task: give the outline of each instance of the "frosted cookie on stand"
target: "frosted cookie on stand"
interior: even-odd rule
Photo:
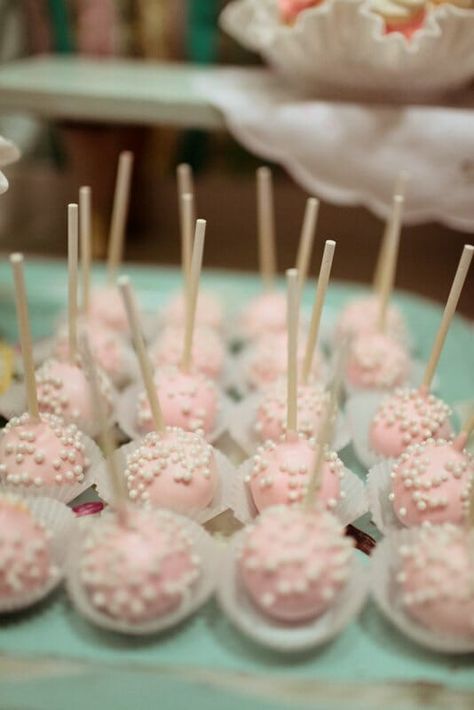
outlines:
[[[394,32],[403,34],[408,40],[419,30],[423,27],[426,17],[429,5],[425,0],[370,0],[370,10],[374,13],[382,17],[385,25],[384,30],[387,35]]]
[[[443,402],[430,393],[430,389],[452,319],[454,315],[473,255],[474,249],[471,245],[465,245],[460,260],[437,334],[433,345],[429,361],[426,367],[421,387],[417,389],[398,390],[380,405],[370,425],[368,434],[369,446],[378,457],[399,457],[410,444],[422,442],[430,438],[449,438],[451,431],[449,420],[450,410]]]

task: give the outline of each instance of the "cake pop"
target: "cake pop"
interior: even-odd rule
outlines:
[[[373,294],[351,300],[343,310],[337,320],[335,332],[335,337],[337,342],[342,342],[347,339],[351,339],[355,336],[363,333],[376,331],[379,313],[379,300],[378,296]],[[386,332],[397,340],[402,342],[406,341],[407,335],[406,326],[402,315],[398,307],[394,304],[390,304],[387,311]]]
[[[338,594],[345,585],[349,577],[353,542],[345,536],[341,524],[330,513],[309,511],[283,506],[277,506],[264,511],[251,526],[247,527],[239,557],[239,572],[246,590],[253,601],[265,615],[277,620],[292,623],[303,622],[321,615],[333,604]]]
[[[287,406],[287,398],[286,385],[282,380],[264,390],[261,401],[258,407],[255,428],[258,438],[263,442],[269,440],[277,441],[286,434]],[[317,436],[323,416],[329,400],[329,394],[321,387],[313,384],[305,385],[299,384],[297,391],[297,406],[298,430],[306,437]]]
[[[416,539],[404,543],[397,548],[401,563],[395,579],[401,591],[401,604],[411,618],[430,630],[443,634],[474,639],[474,596],[473,573],[473,532],[459,526],[446,523],[440,525],[418,528]]]
[[[251,473],[246,479],[254,504],[259,512],[272,505],[301,503],[306,493],[311,465],[315,455],[316,443],[314,439],[307,439],[298,435],[297,402],[297,350],[298,296],[297,273],[295,269],[287,271],[288,285],[288,366],[287,395],[287,415],[286,436],[277,443],[270,441],[265,442],[258,450],[253,462]],[[321,475],[320,500],[323,500],[329,509],[335,508],[338,501],[343,495],[340,489],[340,480],[344,475],[344,466],[335,453],[327,452]]]
[[[257,196],[259,253],[260,271],[265,291],[251,299],[239,317],[239,331],[245,339],[254,340],[264,335],[281,334],[286,330],[286,299],[284,294],[275,290],[276,259],[275,254],[275,233],[272,176],[268,167],[262,167],[257,170]],[[297,260],[300,292],[304,285],[307,275],[317,221],[319,202],[316,198],[308,198],[300,238]]]
[[[139,502],[173,509],[187,514],[207,508],[215,498],[219,482],[219,476],[214,451],[201,436],[176,427],[165,427],[160,397],[156,391],[152,376],[151,364],[140,332],[137,311],[130,283],[126,277],[119,281],[139,362],[148,402],[153,431],[144,438],[137,447],[127,455],[125,463],[125,474],[129,499]],[[198,237],[198,247],[202,237]]]
[[[196,324],[200,327],[211,329],[218,331],[222,329],[224,317],[222,304],[217,297],[210,293],[203,291],[198,294],[196,309]],[[186,299],[184,293],[179,293],[169,302],[163,312],[163,324],[165,327],[170,326],[184,327],[186,316]]]
[[[225,360],[225,349],[221,339],[214,329],[199,326],[195,331],[193,339],[192,354],[193,367],[211,379],[218,380],[222,374]],[[184,327],[167,327],[151,347],[149,352],[153,364],[158,367],[169,365],[177,366],[181,363],[184,338]]]
[[[414,389],[396,390],[393,395],[382,403],[376,412],[369,430],[369,444],[374,453],[379,456],[398,458],[410,444],[422,442],[430,438],[449,438],[451,430],[448,419],[450,414],[449,408],[429,392],[433,378],[443,347],[467,274],[474,250],[471,245],[465,245],[462,254],[428,363],[426,367],[422,385],[418,390]]]
[[[129,203],[131,178],[133,166],[133,154],[129,151],[122,151],[119,156],[111,223],[109,235],[107,277],[106,285],[93,289],[88,298],[87,311],[90,318],[119,333],[124,333],[127,329],[127,320],[122,301],[116,287],[115,283],[122,259],[124,239]],[[86,197],[86,204],[80,219],[85,217],[85,212],[89,209]],[[90,229],[90,223],[86,222],[85,229]],[[90,256],[86,252],[86,259]]]
[[[391,492],[388,497],[393,503],[395,514],[405,526],[416,526],[427,522],[435,524],[447,523],[460,524],[465,522],[469,509],[470,495],[474,479],[474,464],[472,455],[464,449],[469,433],[466,429],[453,441],[442,439],[429,439],[421,444],[416,444],[409,447],[394,464],[391,473]]]
[[[167,427],[164,431],[151,433],[146,436],[140,446],[127,457],[124,474],[126,478],[128,493],[131,500],[172,509],[184,513],[201,510],[210,505],[217,491],[218,481],[217,465],[212,447],[200,436],[175,427]]]
[[[38,521],[32,513],[26,501],[16,496],[9,494],[0,494],[0,608],[24,597],[36,600],[43,590],[48,587],[52,581],[59,578],[59,570],[54,563],[49,549],[51,534],[44,524]]]
[[[184,528],[181,519],[168,511],[133,508],[127,505],[121,477],[113,453],[113,444],[102,404],[94,362],[85,343],[85,356],[92,383],[93,396],[101,426],[102,444],[107,457],[107,466],[114,492],[114,510],[105,513],[89,527],[82,539],[70,589],[77,604],[85,597],[85,612],[98,623],[108,626],[111,620],[119,625],[115,628],[128,631],[162,619],[179,609],[190,597],[201,574],[201,562],[188,531]]]
[[[360,389],[391,389],[405,383],[410,373],[410,358],[404,346],[399,341],[384,333],[371,332],[358,335],[352,341],[347,361],[346,374],[346,382],[350,387]]]

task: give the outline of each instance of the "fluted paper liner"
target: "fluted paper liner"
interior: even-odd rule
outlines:
[[[345,494],[345,498],[339,498],[336,507],[330,512],[336,516],[343,525],[347,525],[362,516],[369,509],[364,484],[357,475],[345,467],[344,476],[340,481],[341,491]],[[237,520],[244,524],[250,522],[259,514],[253,500],[249,484],[244,480],[252,472],[252,459],[247,459],[237,470],[231,495],[231,508]]]
[[[369,506],[373,521],[379,530],[384,534],[397,530],[406,529],[395,514],[393,504],[389,499],[389,495],[391,491],[391,481],[390,474],[396,459],[385,459],[370,469],[367,479],[366,489]]]
[[[72,511],[62,503],[50,498],[39,497],[31,498],[22,497],[36,520],[41,523],[52,533],[52,537],[47,544],[52,563],[58,568],[58,574],[49,578],[44,586],[33,591],[26,592],[10,600],[0,598],[0,613],[12,613],[30,607],[44,598],[58,586],[63,579],[69,548],[77,532],[77,522]]]
[[[234,440],[243,450],[246,454],[250,456],[256,453],[257,448],[263,443],[255,430],[255,425],[257,421],[257,413],[261,398],[261,394],[255,393],[235,405],[229,421],[229,433]],[[350,443],[350,434],[343,413],[339,412],[337,419],[331,448],[336,452],[341,450]]]
[[[220,552],[216,543],[208,533],[199,525],[188,518],[175,514],[183,527],[191,537],[195,551],[199,554],[201,562],[201,575],[188,594],[184,596],[178,608],[153,620],[136,624],[111,617],[94,607],[80,581],[80,572],[79,568],[81,544],[90,526],[100,523],[100,515],[80,520],[81,535],[71,547],[68,559],[66,583],[68,592],[77,611],[89,621],[95,625],[108,630],[130,635],[143,636],[162,632],[178,624],[195,612],[210,598],[215,589],[217,574],[220,567]]]
[[[218,479],[218,484],[216,492],[210,504],[203,509],[180,509],[174,511],[192,519],[202,525],[230,508],[234,483],[237,473],[235,468],[224,454],[216,449],[213,449],[217,467]],[[113,502],[114,496],[107,470],[106,462],[102,460],[93,473],[99,496],[109,504]],[[140,439],[130,442],[115,450],[113,455],[117,463],[119,471],[124,472],[127,458],[138,448],[144,444],[144,436]],[[167,508],[164,504],[150,506],[154,507]],[[135,504],[130,499],[130,504]]]
[[[372,421],[379,406],[390,394],[378,392],[367,392],[350,398],[346,403],[346,407],[345,411],[355,453],[360,463],[368,469],[376,464],[382,458],[371,450],[369,443],[369,432]]]
[[[367,572],[354,550],[351,564],[351,572],[347,583],[336,596],[331,605],[325,612],[316,618],[299,624],[285,624],[266,616],[253,602],[246,591],[237,566],[238,551],[244,539],[245,531],[240,531],[234,535],[221,561],[217,592],[217,597],[222,610],[230,620],[242,633],[258,643],[274,650],[288,653],[304,651],[322,645],[336,636],[358,615],[364,604],[368,589]]]
[[[410,616],[401,603],[401,588],[396,581],[396,575],[400,568],[400,557],[398,552],[400,545],[413,543],[417,538],[419,531],[418,527],[391,532],[385,539],[378,543],[372,556],[371,575],[371,591],[374,598],[383,613],[398,629],[402,633],[415,642],[433,651],[453,654],[470,653],[474,652],[474,637],[468,638],[456,637],[443,632],[437,632],[421,625],[414,617]]]

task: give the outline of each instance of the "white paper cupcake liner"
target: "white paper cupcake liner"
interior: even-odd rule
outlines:
[[[214,448],[214,453],[218,474],[218,486],[211,504],[204,509],[174,510],[180,514],[190,518],[201,524],[204,524],[218,515],[230,508],[234,484],[237,473],[235,468],[224,454]],[[107,469],[106,463],[103,459],[93,472],[99,496],[109,504],[113,502],[114,495]],[[125,470],[126,459],[138,448],[143,445],[144,437],[140,439],[132,441],[116,450],[113,455],[121,473]],[[163,504],[158,507],[165,508]]]
[[[0,413],[4,418],[8,420],[23,413],[26,409],[27,404],[25,387],[23,382],[14,382],[8,390],[4,394],[0,396]],[[73,420],[67,417],[63,417],[64,421],[68,423],[74,423],[83,433],[92,438],[96,438],[100,432],[100,423],[95,419],[81,419]],[[110,427],[114,426],[116,422],[116,416],[118,397],[116,390],[112,390],[111,395],[111,412],[108,421]]]
[[[119,427],[128,438],[132,440],[143,438],[144,434],[137,428],[136,415],[136,406],[138,395],[143,390],[143,386],[139,383],[135,383],[126,388],[118,397],[117,410],[117,419]],[[231,415],[232,407],[232,403],[225,395],[221,394],[219,398],[219,408],[217,414],[216,423],[214,429],[205,437],[208,442],[214,443],[224,434],[228,427],[228,422]]]
[[[118,620],[100,611],[92,605],[86,592],[81,583],[79,575],[79,566],[81,543],[90,526],[100,523],[100,515],[93,518],[85,518],[80,521],[81,539],[77,538],[71,547],[68,559],[66,584],[68,592],[77,611],[95,625],[104,629],[130,635],[143,636],[162,632],[178,624],[195,612],[211,597],[214,591],[218,572],[220,568],[220,551],[216,543],[208,533],[199,525],[188,518],[175,514],[185,530],[191,536],[194,547],[201,560],[201,575],[193,587],[190,594],[183,598],[179,607],[172,612],[159,617],[155,620],[134,624],[124,620]]]
[[[405,610],[401,602],[401,590],[396,581],[396,574],[400,567],[399,547],[403,544],[411,544],[417,539],[419,528],[400,530],[392,533],[378,544],[372,556],[371,575],[371,590],[374,598],[384,615],[405,635],[417,643],[431,650],[451,654],[470,653],[474,652],[474,639],[462,638],[431,630],[423,626]]]
[[[229,432],[231,436],[247,455],[252,456],[256,451],[259,446],[263,443],[255,430],[258,409],[261,399],[261,394],[254,393],[235,405],[229,421]],[[337,418],[331,449],[337,452],[341,450],[350,443],[350,433],[343,413],[341,411]]]
[[[331,511],[339,520],[341,524],[346,525],[353,522],[366,513],[368,509],[368,503],[364,484],[357,475],[348,469],[344,468],[344,476],[340,482],[344,498],[339,499],[335,508]],[[231,496],[231,508],[237,520],[244,524],[250,522],[259,514],[253,500],[249,484],[244,480],[252,472],[252,460],[248,459],[237,469]]]
[[[339,592],[330,608],[317,618],[295,625],[284,624],[265,616],[255,605],[247,593],[241,579],[237,564],[238,553],[245,531],[240,531],[234,535],[221,562],[217,593],[217,597],[222,610],[230,620],[242,633],[261,645],[277,651],[291,653],[304,651],[324,644],[336,636],[358,615],[364,604],[368,589],[367,573],[355,550],[352,561],[350,578],[344,588]]]
[[[12,613],[31,606],[47,596],[52,590],[58,586],[64,575],[66,562],[69,548],[77,532],[77,522],[72,511],[62,503],[50,498],[37,497],[33,498],[23,498],[36,520],[44,525],[52,534],[48,547],[52,561],[59,573],[50,577],[44,586],[33,591],[21,594],[10,600],[0,598],[0,613]]]
[[[399,520],[394,511],[393,503],[389,500],[389,496],[391,489],[391,481],[390,474],[393,468],[395,461],[394,459],[386,459],[381,461],[371,468],[368,474],[366,486],[367,495],[369,506],[373,521],[381,533],[386,534],[392,531],[407,529]]]
[[[102,452],[96,443],[90,438],[83,433],[83,440],[85,447],[84,454],[90,461],[90,465],[83,481],[70,484],[52,485],[44,485],[40,487],[21,485],[14,485],[10,483],[0,482],[0,492],[8,492],[22,497],[34,499],[39,498],[43,498],[54,499],[65,504],[71,502],[89,488],[95,483],[95,471],[99,468],[103,461],[103,457]]]
[[[375,414],[383,399],[387,398],[387,393],[375,392],[367,392],[350,398],[346,403],[345,411],[355,453],[360,463],[368,469],[377,463],[380,457],[372,451],[369,445],[369,434],[370,426]]]

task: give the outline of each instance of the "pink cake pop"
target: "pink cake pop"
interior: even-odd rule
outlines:
[[[286,434],[287,426],[287,400],[286,385],[282,382],[278,382],[272,386],[265,389],[257,411],[257,420],[255,426],[256,433],[262,441],[270,440],[277,441]],[[298,431],[308,437],[317,436],[325,410],[329,401],[329,395],[323,388],[312,385],[305,385],[299,384],[297,392],[297,409]]]
[[[214,498],[218,483],[218,473],[213,449],[203,438],[196,434],[186,432],[181,429],[168,427],[164,432],[153,432],[147,435],[139,447],[132,452],[126,459],[125,475],[130,499],[156,506],[168,508],[185,513],[206,508]]]
[[[127,513],[126,525],[121,524],[114,513],[106,513],[89,530],[83,542],[80,557],[80,583],[93,606],[102,613],[116,619],[138,624],[152,620],[175,611],[191,592],[201,573],[201,563],[189,536],[171,512],[162,510],[130,509]]]
[[[51,359],[45,362],[36,372],[36,381],[39,407],[40,411],[64,417],[66,421],[78,424],[93,434],[95,427],[95,417],[88,378],[78,359],[75,363]],[[109,415],[113,413],[113,389],[108,377],[100,370],[100,382],[101,390]]]
[[[391,336],[380,332],[366,332],[355,337],[351,344],[346,367],[346,379],[348,384],[354,388],[367,389],[371,388],[382,389],[390,389],[406,382],[410,369],[410,360],[406,348],[398,341]]]
[[[200,291],[197,298],[196,313],[196,323],[198,327],[202,327],[211,328],[217,331],[222,330],[224,316],[221,301],[214,295],[205,291]],[[163,322],[165,326],[184,327],[186,316],[186,299],[184,293],[178,293],[170,302],[163,311]]]
[[[409,446],[394,465],[391,473],[392,489],[389,497],[393,504],[396,515],[403,524],[409,526],[417,526],[427,522],[435,524],[449,523],[458,524],[465,522],[469,508],[469,500],[474,478],[474,464],[472,456],[463,449],[466,438],[462,433],[454,442],[443,439],[429,439],[423,443]]]
[[[16,496],[3,493],[0,497],[0,603],[16,600],[17,596],[34,595],[47,585],[54,578],[58,578],[59,570],[53,563],[49,549],[50,533],[43,524],[36,520],[25,501]]]
[[[81,323],[81,329],[87,336],[94,356],[103,372],[119,387],[130,378],[130,361],[129,352],[122,338],[114,331],[95,321],[88,320]],[[63,328],[58,332],[53,351],[53,357],[63,361],[69,359],[68,334],[67,329]]]
[[[10,484],[15,486],[39,489],[45,486],[49,487],[82,482],[91,463],[85,454],[85,449],[82,435],[74,424],[67,425],[58,417],[48,414],[41,414],[37,420],[26,414],[12,418],[0,433],[0,481],[5,484]]]
[[[369,443],[371,448],[377,455],[389,458],[398,458],[409,445],[420,443],[431,438],[449,438],[451,434],[451,427],[449,421],[451,410],[445,403],[431,394],[419,389],[403,389],[399,388],[391,396],[380,405],[371,424],[369,432]]]
[[[401,601],[408,614],[423,626],[436,632],[474,639],[474,593],[472,552],[474,540],[472,531],[450,524],[443,524],[418,529],[417,539],[408,544],[404,544],[399,547],[400,567],[396,580],[402,591]]]
[[[192,347],[192,357],[193,367],[215,381],[221,376],[225,358],[225,351],[222,341],[214,329],[202,327],[195,330]],[[150,349],[150,356],[153,364],[159,368],[164,365],[172,365],[177,366],[181,363],[184,338],[184,328],[174,327],[167,327]]]
[[[91,295],[89,309],[89,315],[90,319],[107,328],[121,334],[126,333],[128,327],[125,310],[119,294],[115,286],[107,286],[93,289]]]
[[[253,459],[252,471],[245,481],[249,486],[253,501],[259,512],[271,506],[285,504],[294,505],[302,502],[306,494],[310,470],[315,456],[316,442],[313,438],[307,439],[302,436],[287,436],[286,439],[278,443],[268,441],[259,448]],[[344,465],[335,452],[331,452],[327,448],[321,473],[321,482],[319,499],[329,510],[333,510],[344,494],[340,487],[340,481],[344,476]]]
[[[372,332],[376,331],[379,317],[379,301],[378,297],[373,295],[358,298],[351,301],[343,310],[339,316],[336,325],[335,337],[338,342],[342,342],[348,338],[350,339],[363,333]],[[401,342],[405,342],[407,337],[407,330],[401,312],[393,303],[388,306],[386,321],[386,333]]]
[[[259,338],[263,335],[276,334],[283,334],[286,330],[286,299],[284,293],[276,291],[269,291],[261,294],[254,298],[249,302],[240,316],[239,329],[245,338],[252,340]]]
[[[245,357],[245,373],[246,381],[252,389],[260,389],[272,384],[285,375],[287,371],[287,333],[280,333],[266,336],[255,343]],[[319,380],[323,376],[325,363],[322,353],[317,349],[312,358],[311,371],[311,377]],[[298,372],[301,372],[305,353],[300,351],[298,355]]]
[[[184,372],[177,368],[170,367],[161,369],[154,379],[157,393],[161,406],[164,421],[167,426],[178,427],[187,431],[202,433],[207,437],[211,434],[216,425],[216,420],[219,407],[218,389],[212,381],[201,373],[193,372]],[[142,433],[148,433],[154,429],[150,406],[146,392],[142,391],[138,394],[136,420],[138,430]]]
[[[330,607],[348,579],[353,542],[344,535],[344,531],[337,519],[327,512],[306,512],[300,509],[277,506],[264,511],[253,524],[247,527],[239,558],[239,571],[246,590],[253,601],[262,612],[274,619],[290,623],[303,622],[321,615]]]

